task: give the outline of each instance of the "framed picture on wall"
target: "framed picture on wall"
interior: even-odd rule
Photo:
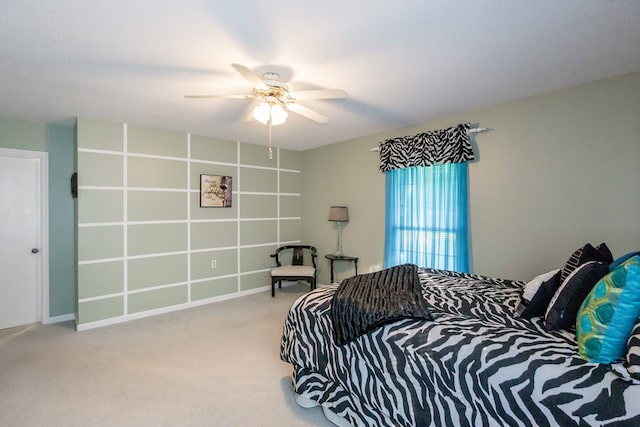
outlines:
[[[200,207],[232,207],[232,176],[200,174]]]

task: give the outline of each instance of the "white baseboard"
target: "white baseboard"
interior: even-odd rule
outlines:
[[[77,319],[75,313],[70,313],[68,314],[51,317],[42,321],[42,324],[52,324],[73,320]]]
[[[106,326],[114,325],[134,320],[140,319],[157,315],[164,314],[218,302],[267,291],[271,290],[271,285],[267,286],[256,288],[215,297],[199,300],[188,303],[179,304],[122,316],[80,324],[76,323],[76,331],[83,331]]]
[[[58,322],[70,320],[76,320],[76,331],[83,331],[106,326],[114,325],[130,321],[173,312],[236,298],[258,293],[270,291],[272,286],[268,286],[260,287],[239,292],[236,292],[224,295],[166,307],[146,311],[117,317],[80,324],[78,324],[74,313],[50,319],[50,323],[54,323],[54,319]],[[282,288],[295,285],[299,281],[287,281],[283,280]],[[316,286],[323,286],[319,284]]]

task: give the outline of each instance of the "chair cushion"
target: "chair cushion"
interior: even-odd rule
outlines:
[[[281,266],[283,267],[278,267],[271,270],[271,277],[313,277],[315,273],[315,269],[310,266]]]

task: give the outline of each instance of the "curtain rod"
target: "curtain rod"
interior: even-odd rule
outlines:
[[[493,129],[487,128],[472,128],[468,130],[468,133],[479,133],[491,131]],[[368,150],[371,152],[376,152],[380,150],[379,147],[373,147]]]

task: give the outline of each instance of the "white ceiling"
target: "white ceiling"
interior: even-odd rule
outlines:
[[[224,1],[188,0],[0,0],[0,116],[71,125],[74,117],[96,118],[150,127],[175,130],[267,145],[267,129],[263,124],[244,122],[253,101],[212,99],[205,100],[185,99],[184,94],[249,94],[252,88],[230,65],[241,63],[259,74],[270,70],[279,72],[292,89],[344,89],[349,99],[299,101],[331,119],[320,125],[291,112],[286,124],[273,128],[274,146],[302,150],[427,121],[447,113],[463,111],[640,70],[640,2],[636,0],[537,0],[459,0],[349,1],[325,0],[321,2],[245,0]]]

